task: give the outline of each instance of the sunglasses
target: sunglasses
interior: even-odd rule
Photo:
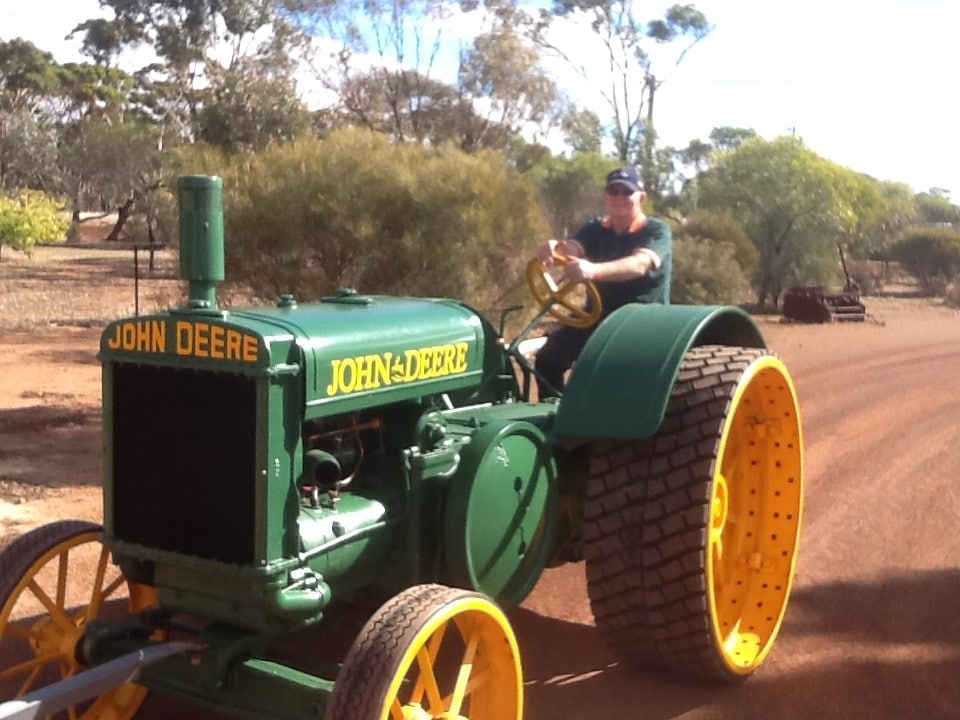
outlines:
[[[635,191],[628,189],[630,188],[622,187],[617,187],[607,188],[605,191],[607,195],[612,196],[628,197],[633,195]]]

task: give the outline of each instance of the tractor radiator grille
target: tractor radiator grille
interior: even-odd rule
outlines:
[[[121,540],[226,563],[252,563],[254,555],[255,509],[256,388],[254,379],[245,376],[119,363],[113,366],[113,533]]]

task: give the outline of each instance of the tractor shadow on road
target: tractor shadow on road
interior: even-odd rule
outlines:
[[[566,718],[605,720],[610,717],[641,717],[647,720],[729,718],[752,720],[827,718],[960,718],[960,616],[956,609],[960,591],[960,570],[933,570],[893,576],[867,583],[839,582],[795,590],[781,634],[764,666],[743,682],[726,685],[618,665],[593,626],[545,617],[523,608],[510,613],[523,652],[527,720]]]

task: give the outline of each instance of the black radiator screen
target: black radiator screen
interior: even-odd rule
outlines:
[[[113,368],[113,531],[119,539],[147,546],[225,562],[250,563],[254,557],[255,505],[256,380],[239,375],[116,363]]]

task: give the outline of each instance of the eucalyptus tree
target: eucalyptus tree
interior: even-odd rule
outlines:
[[[94,209],[117,213],[117,221],[105,239],[109,241],[117,241],[126,223],[134,216],[142,216],[146,234],[152,243],[155,239],[154,193],[161,188],[164,175],[164,156],[159,147],[159,129],[155,124],[129,119],[124,122],[113,122],[94,116],[89,116],[76,123],[72,130],[69,142],[65,142],[61,150],[61,161],[66,189],[74,202],[74,222],[79,222],[79,210]]]
[[[58,67],[50,53],[41,50],[29,42],[19,38],[8,41],[0,40],[0,189],[14,190],[21,187],[48,188],[53,176],[55,164],[51,160],[51,151],[55,155],[54,138],[50,137],[51,125],[44,104],[46,99],[58,89],[60,81]]]
[[[713,128],[709,136],[710,141],[713,147],[722,152],[731,152],[737,149],[745,141],[757,137],[756,131],[750,128],[741,128],[729,126],[719,126]]]
[[[494,11],[495,20],[492,28],[474,38],[472,46],[461,51],[457,88],[462,104],[474,110],[465,116],[481,120],[463,128],[461,147],[468,150],[474,150],[484,147],[502,147],[502,143],[486,140],[499,134],[518,135],[528,126],[540,131],[539,136],[546,129],[540,120],[551,117],[557,102],[557,91],[555,83],[547,77],[540,65],[539,53],[515,31],[516,10],[508,5],[502,5]]]
[[[960,208],[951,202],[946,192],[937,188],[927,192],[916,194],[917,209],[923,222],[931,224],[939,224],[955,226],[960,225]]]
[[[678,64],[693,46],[709,34],[711,28],[705,16],[691,4],[670,6],[661,19],[643,20],[637,14],[636,5],[628,0],[554,0],[552,9],[540,11],[537,21],[528,29],[540,48],[562,60],[596,90],[609,113],[607,129],[613,140],[616,153],[621,161],[641,160],[646,172],[644,181],[656,187],[655,149],[656,137],[654,118],[655,94],[665,79],[655,71],[651,45],[668,46],[673,52],[673,63]],[[558,19],[588,25],[595,36],[597,52],[592,52],[580,35],[575,46],[566,43],[551,31]]]
[[[827,284],[837,277],[839,265],[835,244],[856,226],[858,197],[852,190],[860,187],[850,180],[852,172],[820,157],[796,138],[781,137],[771,141],[756,138],[743,142],[737,150],[721,157],[700,179],[700,207],[731,211],[757,246],[759,261],[752,281],[758,303],[764,304],[770,301],[776,306],[784,289],[792,283]]]
[[[151,105],[145,104],[154,114],[154,120],[172,128],[190,142],[201,136],[201,114],[205,109],[208,123],[211,110],[219,105],[229,112],[235,109],[236,88],[250,75],[256,75],[258,88],[267,89],[272,97],[284,96],[283,106],[293,106],[295,98],[295,74],[308,38],[290,22],[282,0],[101,0],[101,5],[114,11],[114,19],[94,18],[77,26],[73,33],[82,34],[84,51],[101,64],[110,64],[125,50],[145,46],[155,54],[157,61],[141,68],[137,75],[141,86],[154,94]]]
[[[314,72],[333,106],[323,112],[325,124],[366,127],[386,132],[396,140],[429,143],[447,140],[470,152],[483,148],[505,149],[522,130],[545,128],[555,115],[556,89],[540,66],[539,53],[517,31],[518,11],[511,3],[492,0],[481,9],[477,3],[462,2],[459,6],[447,0],[288,0],[298,11],[291,17],[326,50],[314,55]],[[471,23],[467,36],[458,38],[450,27],[454,16]]]

